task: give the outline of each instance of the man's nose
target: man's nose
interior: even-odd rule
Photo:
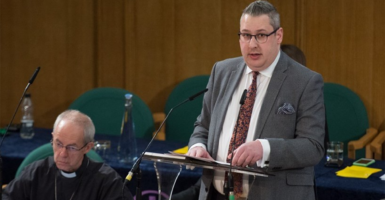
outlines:
[[[59,149],[60,153],[59,151],[59,155],[66,157],[68,156],[68,153],[66,147],[63,147]]]
[[[257,40],[255,36],[252,36],[249,42],[249,46],[251,47],[255,47],[258,46],[259,42],[258,44]]]

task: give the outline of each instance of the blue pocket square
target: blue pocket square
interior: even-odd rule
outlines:
[[[282,114],[287,115],[295,113],[295,109],[293,107],[290,103],[284,103],[283,106],[278,108],[278,114]]]

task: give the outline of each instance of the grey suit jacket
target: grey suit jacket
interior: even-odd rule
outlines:
[[[306,200],[315,199],[314,190],[314,167],[324,155],[325,113],[323,93],[323,80],[321,75],[301,65],[288,57],[285,53],[281,52],[280,58],[274,71],[263,102],[253,139],[263,138],[268,140],[271,148],[268,171],[276,176],[250,178],[250,186],[249,199],[270,199],[274,200],[285,199],[302,199]],[[242,57],[238,57],[218,62],[213,67],[208,86],[208,91],[204,97],[202,111],[196,122],[194,131],[190,139],[189,146],[199,143],[205,144],[210,155],[215,159],[217,154],[218,144],[228,106],[246,65]],[[200,199],[210,199],[211,190],[216,188],[212,187],[213,170],[203,170]],[[281,112],[277,111],[286,103],[291,104],[295,112]]]

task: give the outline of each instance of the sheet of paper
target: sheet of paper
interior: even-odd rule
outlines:
[[[336,172],[337,176],[355,178],[362,178],[366,179],[367,178],[372,174],[377,172],[382,171],[382,169],[366,167],[358,166],[352,165],[354,166],[349,166],[342,170]]]
[[[218,161],[213,160],[205,158],[201,158],[185,155],[187,154],[181,154],[173,152],[170,151],[169,153],[173,155],[182,156],[194,159],[203,161],[207,162],[220,164],[225,165],[229,165],[229,163]]]
[[[149,152],[145,152],[145,155],[151,156],[155,156],[163,158],[170,158],[182,160],[185,160],[185,157],[176,155],[169,154],[157,153]]]

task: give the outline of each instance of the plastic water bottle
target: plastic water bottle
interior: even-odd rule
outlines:
[[[22,104],[22,108],[21,109],[23,113],[22,117],[21,122],[20,134],[21,138],[25,139],[29,139],[33,138],[34,134],[34,130],[33,125],[34,121],[33,114],[33,104],[31,99],[31,95],[27,93],[28,94],[25,94]]]
[[[135,137],[135,132],[134,125],[132,117],[132,110],[133,106],[132,103],[132,99],[133,95],[129,93],[125,95],[125,109],[122,121],[121,133],[118,148],[119,157],[119,161],[123,163],[130,163],[134,162],[137,158],[137,147]]]

